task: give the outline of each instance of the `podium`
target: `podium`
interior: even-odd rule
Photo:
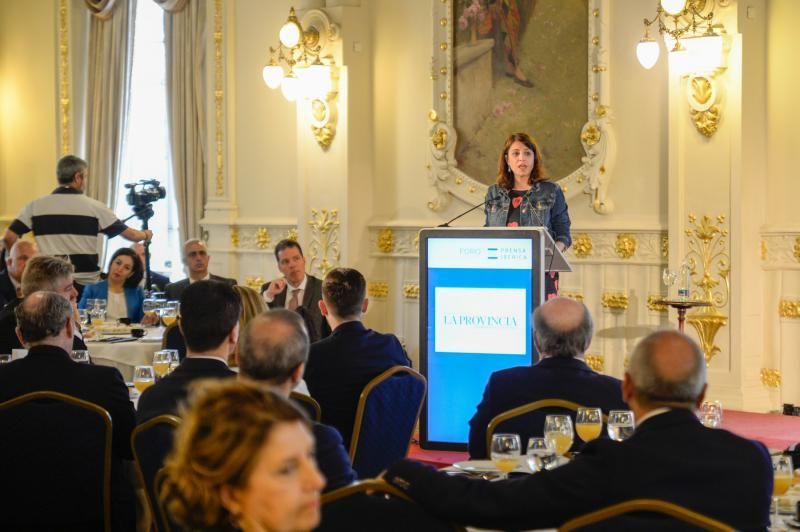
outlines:
[[[469,432],[469,420],[475,411],[491,373],[507,368],[531,364],[535,358],[531,315],[544,298],[544,275],[550,271],[571,272],[571,267],[544,227],[499,228],[447,228],[423,229],[419,236],[420,322],[420,369],[428,381],[428,392],[421,416],[420,444],[423,449],[465,450]]]

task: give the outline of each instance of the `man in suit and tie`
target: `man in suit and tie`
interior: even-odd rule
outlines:
[[[389,334],[382,334],[365,327],[362,321],[368,306],[365,277],[357,270],[348,268],[337,268],[330,271],[323,282],[320,309],[333,331],[330,336],[311,345],[305,378],[311,396],[320,403],[322,411],[322,422],[337,428],[344,438],[345,445],[349,448],[358,399],[366,384],[385,370],[397,365],[410,366],[410,361],[396,336]]]
[[[6,259],[6,267],[4,271],[0,272],[0,309],[8,303],[19,299],[21,295],[21,279],[27,261],[39,254],[36,246],[33,242],[24,240],[17,240],[12,247]]]
[[[680,505],[720,521],[737,530],[765,530],[769,524],[769,512],[773,473],[769,453],[763,444],[745,439],[724,430],[703,427],[694,412],[703,402],[706,389],[706,365],[703,353],[692,339],[675,330],[652,333],[635,347],[623,383],[623,396],[634,412],[637,425],[634,434],[622,443],[600,438],[588,443],[569,464],[520,478],[497,482],[451,477],[422,464],[404,460],[389,468],[384,477],[437,516],[463,525],[494,529],[528,529],[555,528],[570,519],[623,501],[640,498],[657,499]],[[654,522],[641,521],[648,516],[636,515],[613,522],[615,530],[648,530]]]
[[[275,247],[275,256],[282,276],[261,286],[261,291],[265,301],[269,308],[286,308],[300,313],[306,321],[312,343],[328,335],[330,331],[327,327],[321,314],[318,303],[321,299],[321,293],[322,281],[316,277],[306,274],[306,263],[301,246],[296,241],[289,239],[283,239]]]
[[[309,338],[303,319],[297,313],[283,309],[274,309],[261,314],[252,319],[244,331],[238,357],[240,376],[262,382],[278,393],[288,398],[296,384],[302,379],[309,353]],[[350,484],[357,479],[343,444],[342,437],[335,428],[319,423],[312,423],[312,428],[316,443],[316,457],[317,463],[326,480],[325,492]]]
[[[184,243],[183,250],[183,262],[186,268],[188,274],[188,278],[167,285],[165,289],[165,295],[168,300],[180,300],[184,290],[193,283],[204,280],[212,280],[225,283],[231,286],[236,285],[236,280],[215,275],[210,273],[208,269],[210,258],[206,244],[203,240],[197,239],[189,239]]]
[[[584,353],[589,348],[593,331],[592,317],[583,303],[562,297],[549,300],[534,311],[534,341],[542,358],[534,366],[521,366],[498,371],[491,375],[475,414],[470,421],[469,450],[470,458],[479,459],[488,457],[485,440],[487,427],[492,418],[503,412],[522,405],[546,398],[556,398],[571,401],[587,407],[600,407],[606,415],[611,409],[628,409],[621,395],[621,380],[594,372],[584,361]],[[546,413],[553,413],[548,411],[535,411],[503,423],[498,432],[519,433],[525,442],[529,436],[541,436]]]
[[[179,414],[179,406],[187,396],[190,383],[196,379],[233,377],[237,374],[228,368],[227,361],[238,342],[241,301],[231,285],[214,281],[197,281],[186,288],[181,298],[181,316],[180,325],[187,347],[187,356],[174,371],[143,392],[138,403],[137,419],[140,424],[161,414]]]
[[[152,270],[150,271],[151,277],[151,284],[153,289],[159,291],[164,291],[166,287],[170,282],[169,277]],[[130,247],[137,254],[144,270],[146,266],[144,245],[140,243],[133,243]],[[140,286],[145,289],[145,279],[143,276]]]
[[[74,336],[73,307],[61,293],[50,291],[37,291],[27,296],[16,308],[18,326],[16,330],[20,340],[29,350],[26,357],[0,366],[0,403],[31,392],[48,390],[67,394],[96,404],[108,411],[113,421],[112,446],[111,492],[113,530],[133,530],[135,526],[135,501],[131,479],[127,474],[132,458],[130,439],[135,419],[134,409],[123,379],[117,368],[76,363],[70,357]],[[25,499],[34,498],[44,514],[35,516],[27,515],[15,525],[8,522],[10,512],[4,511],[0,517],[0,527],[7,530],[28,528],[60,530],[102,530],[103,516],[99,507],[96,514],[86,513],[81,516],[76,514],[87,511],[65,506],[58,491],[53,491],[53,486],[68,486],[80,480],[63,477],[64,472],[56,470],[38,471],[36,463],[21,462],[18,471],[3,471],[4,480],[12,489],[4,491],[6,495],[11,494],[12,499],[3,496],[3,507],[10,509],[31,506],[24,500],[15,504],[13,497]],[[42,489],[38,494],[14,489],[16,474],[40,478]],[[48,435],[21,435],[15,431],[14,437],[37,439]],[[51,519],[49,527],[43,523]],[[13,454],[13,448],[5,451]],[[84,521],[76,524],[75,519]]]

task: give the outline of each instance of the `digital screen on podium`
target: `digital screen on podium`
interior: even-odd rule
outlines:
[[[474,414],[490,375],[501,369],[531,364],[533,355],[532,336],[532,312],[541,297],[538,267],[542,262],[538,232],[525,229],[441,229],[423,230],[420,239],[421,368],[428,381],[427,399],[422,418],[421,442],[425,449],[465,449],[469,431],[468,422]]]

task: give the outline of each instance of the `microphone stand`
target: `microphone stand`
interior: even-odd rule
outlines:
[[[483,201],[478,204],[472,207],[460,214],[448,221],[444,223],[437,226],[439,228],[445,228],[450,227],[450,224],[455,221],[484,205],[485,205],[486,201]]]

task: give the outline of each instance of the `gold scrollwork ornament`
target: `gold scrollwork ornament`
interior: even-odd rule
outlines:
[[[323,277],[332,269],[337,266],[341,257],[339,242],[339,222],[337,209],[311,209],[312,219],[308,222],[311,228],[312,240],[310,247],[311,252],[310,267],[318,271]]]
[[[383,281],[374,281],[369,283],[368,287],[368,291],[369,297],[379,299],[384,299],[388,297],[389,293],[389,286],[387,282]]]
[[[781,300],[779,306],[779,313],[780,317],[785,318],[797,319],[800,318],[800,300]]]
[[[585,233],[581,233],[576,236],[573,242],[572,248],[577,258],[586,258],[592,254],[593,247],[593,243],[591,237]]]
[[[604,293],[601,298],[601,303],[604,308],[608,308],[610,310],[627,310],[629,303],[629,298],[627,294],[619,293]]]
[[[594,355],[588,354],[584,357],[586,362],[593,371],[600,373],[604,372],[604,355]]]
[[[338,118],[338,114],[335,100],[318,98],[311,101],[311,129],[318,144],[325,150],[329,148],[336,133],[336,127]]]
[[[720,118],[719,97],[719,89],[716,80],[711,75],[695,75],[688,78],[686,95],[690,110],[690,116],[698,132],[709,138],[715,134],[718,128]]]
[[[255,237],[255,244],[258,249],[267,249],[270,243],[271,238],[268,228],[261,227],[256,230]]]
[[[395,242],[393,230],[390,228],[384,228],[379,232],[377,239],[377,246],[379,250],[383,253],[392,253],[395,248]]]
[[[631,258],[636,253],[637,242],[634,236],[630,234],[619,234],[616,239],[615,246],[615,251],[620,258],[625,259]]]
[[[405,283],[403,286],[403,294],[406,299],[419,299],[419,292],[420,288],[418,283]]]
[[[264,283],[265,282],[263,278],[259,276],[249,276],[245,278],[245,285],[250,288],[255,290],[259,290]]]
[[[762,368],[760,372],[761,380],[762,384],[767,387],[772,388],[780,388],[781,384],[781,374],[780,370],[772,368]]]

